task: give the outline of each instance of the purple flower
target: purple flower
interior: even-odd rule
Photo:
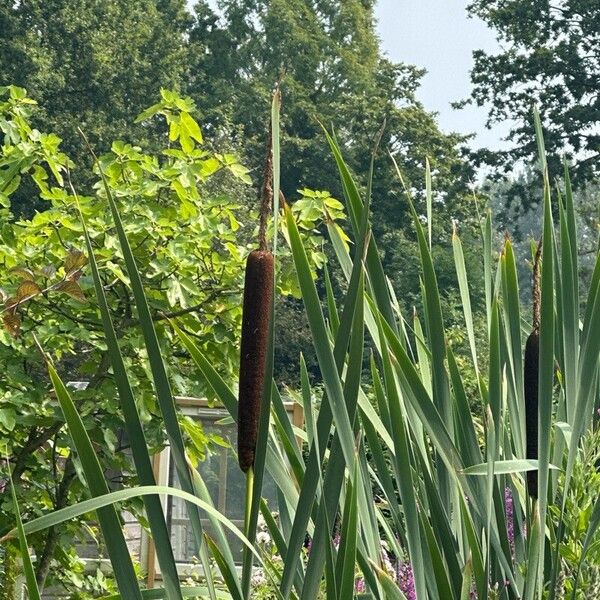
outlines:
[[[505,512],[507,535],[513,558],[514,559],[515,548],[514,533],[514,502],[511,488],[506,486],[504,495],[505,501]]]
[[[413,571],[410,563],[398,560],[396,567],[396,577],[398,586],[405,596],[407,600],[417,600]]]
[[[337,532],[334,537],[333,540],[333,544],[336,550],[339,548],[341,537],[339,532]]]
[[[365,592],[366,590],[366,586],[364,578],[358,578],[355,582],[355,591],[359,593],[361,592]]]

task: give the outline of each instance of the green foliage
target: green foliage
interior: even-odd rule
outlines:
[[[321,124],[333,127],[349,168],[363,189],[368,185],[369,151],[376,133],[386,120],[380,144],[396,157],[408,187],[416,193],[415,201],[420,212],[424,205],[423,181],[425,157],[429,156],[435,177],[436,227],[445,234],[435,236],[435,243],[443,246],[442,236],[449,240],[452,217],[472,228],[474,209],[467,188],[472,173],[459,148],[464,137],[441,132],[433,115],[427,112],[414,97],[424,71],[406,64],[394,63],[382,54],[376,34],[373,0],[353,0],[342,2],[298,0],[252,1],[225,0],[219,3],[218,15],[205,0],[196,4],[195,23],[190,32],[192,66],[187,90],[197,101],[207,120],[217,128],[241,129],[249,166],[260,167],[268,127],[262,110],[274,82],[280,79],[284,99],[282,105],[282,150],[286,157],[281,170],[282,189],[286,196],[314,182],[340,199],[343,193],[331,157],[322,143]],[[378,236],[388,273],[416,296],[419,292],[410,264],[404,264],[407,253],[415,255],[407,201],[398,184],[393,165],[383,153],[376,157],[373,184],[373,227]]]
[[[132,128],[132,121],[158,93],[161,87],[178,88],[185,65],[184,33],[189,23],[185,0],[144,0],[140,2],[91,0],[55,0],[48,2],[27,0],[17,3],[4,3],[0,10],[0,85],[12,83],[25,87],[42,108],[35,116],[35,124],[55,133],[63,139],[63,149],[79,164],[91,165],[75,127],[79,123],[99,152],[109,151],[111,142],[116,139],[153,141],[162,144],[160,129],[147,124]],[[23,201],[32,204],[24,194]]]
[[[573,581],[578,571],[582,556],[583,544],[592,516],[596,500],[600,494],[600,474],[597,470],[600,460],[600,430],[596,427],[583,437],[576,462],[573,469],[572,481],[567,497],[565,512],[562,516],[566,533],[560,547],[560,556],[562,560],[562,566],[566,597],[570,597],[573,587]],[[579,590],[576,597],[583,600],[600,584],[600,532],[596,531],[593,537],[579,576]],[[556,506],[553,512],[556,518],[560,517]]]
[[[0,189],[4,189],[0,251],[2,319],[0,350],[5,372],[0,387],[0,444],[13,457],[12,466],[25,516],[43,506],[58,508],[85,495],[85,485],[74,476],[81,473],[78,458],[70,453],[70,441],[54,398],[50,396],[31,334],[35,334],[46,351],[55,358],[68,379],[87,382],[87,387],[72,392],[92,441],[104,450],[99,454],[104,467],[121,474],[115,484],[135,479],[129,459],[123,452],[123,423],[86,257],[84,237],[75,199],[67,183],[77,167],[60,149],[60,139],[52,134],[42,134],[30,125],[33,103],[21,88],[3,88],[0,107],[0,127],[5,136],[0,161]],[[165,356],[170,356],[168,367],[176,394],[202,396],[210,392],[203,383],[190,378],[186,358],[170,354],[174,341],[166,318],[178,317],[180,326],[195,338],[229,381],[239,361],[236,346],[241,316],[240,302],[244,259],[253,246],[257,216],[246,207],[248,171],[232,153],[211,152],[205,147],[192,100],[162,89],[160,101],[139,117],[151,128],[166,122],[168,144],[158,152],[117,140],[99,160],[110,190],[119,203]],[[95,252],[95,256],[148,442],[154,452],[164,444],[164,434],[151,384],[131,290],[102,186],[96,183],[91,194],[78,196]],[[343,211],[328,195],[305,190],[307,212],[302,221],[314,264],[322,264],[321,240],[315,232],[324,218],[324,201],[332,204],[333,218],[343,218]],[[48,568],[52,560],[58,560],[64,571],[51,570],[52,577],[65,575],[64,584],[77,587],[67,549],[80,533],[74,523],[67,533],[31,539],[38,555],[49,549]],[[221,439],[203,432],[199,423],[183,418],[181,424],[194,463],[202,459],[212,443],[223,444]],[[29,219],[14,217],[9,202],[19,195],[20,186],[33,187],[46,208]],[[280,289],[294,290],[292,271],[286,264],[279,279]],[[10,506],[5,501],[0,512],[0,531],[12,522]],[[35,481],[56,481],[58,486],[36,486]],[[310,209],[311,201],[320,213]]]
[[[509,136],[515,144],[514,150],[486,154],[484,158],[511,168],[516,158],[524,158],[532,164],[538,154],[529,117],[532,103],[542,106],[549,163],[553,172],[560,172],[563,153],[575,162],[578,186],[599,173],[600,141],[597,129],[599,119],[599,104],[596,91],[600,83],[600,2],[596,0],[571,0],[554,4],[545,0],[475,0],[469,6],[470,13],[479,17],[496,32],[503,48],[495,54],[478,49],[474,54],[475,64],[470,76],[474,87],[470,101],[489,110],[489,124],[512,120],[516,121]]]

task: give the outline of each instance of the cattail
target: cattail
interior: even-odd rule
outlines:
[[[526,437],[526,457],[534,460],[538,458],[538,415],[539,411],[538,400],[539,374],[539,343],[540,309],[539,264],[542,245],[540,240],[535,256],[533,268],[533,328],[526,341],[524,359],[524,390]],[[538,481],[538,471],[527,471],[527,487],[530,497],[537,499]]]
[[[264,384],[269,332],[269,325],[273,287],[274,258],[271,252],[264,250],[254,250],[249,254],[246,265],[245,277],[239,381],[238,430],[238,458],[240,467],[245,473],[254,463],[254,459],[261,402]]]
[[[272,200],[272,171],[271,130],[269,130],[263,182],[259,232],[259,249],[252,251],[247,258],[245,274],[240,357],[238,415],[238,460],[240,468],[246,473],[254,464],[255,453],[264,384],[269,337],[269,329],[274,283],[274,256],[267,248],[266,236],[267,222]]]
[[[528,337],[525,345],[524,368],[525,417],[526,425],[526,455],[528,459],[537,459],[538,455],[538,380],[539,358],[539,329],[534,329]],[[527,485],[530,497],[537,498],[537,485],[538,477],[537,471],[527,471]]]

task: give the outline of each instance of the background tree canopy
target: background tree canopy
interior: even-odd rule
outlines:
[[[537,0],[477,0],[469,5],[469,11],[482,19],[495,31],[502,45],[502,51],[496,55],[477,50],[474,54],[475,62],[471,77],[474,88],[470,102],[487,107],[490,124],[510,119],[516,121],[509,137],[516,145],[514,150],[484,155],[484,159],[493,163],[500,163],[510,169],[517,158],[535,159],[537,151],[531,116],[532,103],[537,103],[541,110],[545,131],[545,138],[551,172],[560,172],[560,160],[564,153],[574,162],[575,178],[580,184],[598,174],[600,170],[600,51],[600,0],[573,0],[559,1]]]

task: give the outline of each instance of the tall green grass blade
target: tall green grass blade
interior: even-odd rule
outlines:
[[[486,574],[484,560],[482,555],[480,543],[478,539],[472,519],[468,511],[465,499],[461,498],[460,507],[462,518],[469,547],[474,578],[478,597],[486,598],[488,590],[488,580]]]
[[[284,596],[290,593],[293,574],[299,557],[298,550],[303,541],[316,490],[321,477],[320,466],[325,448],[321,445],[318,457],[314,446],[310,449],[304,480],[289,542],[289,551],[285,558],[281,589]],[[360,237],[356,252],[357,257],[353,266],[337,337],[336,337],[333,355],[336,373],[341,373],[354,319],[356,306],[359,301],[359,293],[362,269],[361,252],[367,239],[366,228],[366,212],[362,227],[365,235]],[[313,312],[313,319],[315,326],[320,332],[320,339],[326,341],[326,346],[322,343],[321,354],[330,352],[322,316],[319,318],[320,309],[310,271],[304,280],[312,299],[312,306],[317,308]],[[330,392],[326,389],[326,396],[322,403],[317,422],[317,435],[324,440],[329,434],[334,409],[328,400]],[[309,270],[305,258],[300,255],[303,251],[297,235],[297,229],[289,210],[287,216],[291,221],[296,234],[296,242],[297,253],[303,261],[305,273]]]
[[[344,462],[349,469],[354,463],[354,458],[349,464],[344,454],[339,430],[336,426],[324,480],[321,507],[315,526],[315,533],[307,567],[301,600],[310,600],[316,596],[323,566],[323,559],[322,552],[331,542],[331,526],[335,518],[344,477]],[[351,331],[350,348],[348,366],[343,389],[344,404],[350,421],[354,424],[361,379],[361,368],[363,359],[364,337],[364,303],[362,299],[364,290],[364,279],[362,267],[362,263],[358,262],[359,276],[355,306]],[[320,432],[319,439],[324,439]],[[351,434],[354,440],[354,429]],[[358,481],[352,484],[358,486]]]
[[[433,574],[435,578],[436,591],[435,595],[430,593],[429,597],[439,597],[441,600],[446,598],[450,599],[454,596],[449,578],[448,568],[443,559],[442,553],[435,536],[432,527],[421,511],[419,518],[422,530],[427,543],[424,546],[424,554],[426,551],[431,559],[431,563],[433,570]]]
[[[181,589],[182,597],[195,599],[200,598],[205,598],[209,592],[207,586],[186,586]],[[142,598],[145,600],[160,600],[168,598],[166,588],[152,588],[154,589],[142,590]],[[232,595],[226,592],[217,590],[216,593],[217,600],[232,600]],[[102,597],[101,600],[126,600],[128,599],[120,594],[110,594],[112,595]]]
[[[459,598],[462,600],[471,600],[472,596],[472,586],[473,582],[472,567],[472,560],[470,556],[466,562],[464,567],[463,574],[462,585]]]
[[[379,335],[382,340],[382,346],[381,350],[384,374],[384,380],[389,404],[392,427],[392,434],[395,446],[395,457],[394,466],[404,514],[409,554],[414,575],[417,598],[427,599],[424,562],[420,540],[420,529],[411,464],[408,439],[400,396],[383,333]]]
[[[502,277],[503,311],[503,319],[512,389],[509,395],[509,414],[512,432],[512,438],[517,456],[525,457],[524,397],[523,384],[523,367],[519,293],[516,263],[512,245],[507,238],[504,245],[504,250],[501,262]]]
[[[538,109],[534,105],[533,116],[541,170],[544,184],[543,225],[541,279],[541,306],[540,341],[538,379],[539,383],[538,394],[539,411],[538,416],[538,458],[539,462],[538,481],[538,504],[535,509],[540,512],[534,516],[539,519],[540,540],[539,547],[539,565],[537,569],[537,583],[538,597],[542,597],[543,587],[545,548],[545,527],[548,501],[547,496],[549,484],[549,466],[551,447],[551,432],[553,405],[554,349],[556,333],[554,326],[554,314],[555,310],[554,297],[555,276],[554,269],[555,244],[554,239],[554,228],[552,220],[551,193],[541,119]],[[532,584],[530,583],[527,593],[531,595]],[[569,470],[567,465],[566,489]],[[556,286],[560,280],[556,276]]]
[[[494,475],[502,475],[522,473],[539,469],[539,461],[534,459],[508,459],[506,460],[499,460],[494,462]],[[462,471],[465,475],[480,476],[487,475],[489,466],[488,463],[481,463],[466,468]],[[550,463],[547,468],[557,470],[560,468]]]
[[[541,314],[539,368],[538,373],[539,380],[538,451],[539,468],[538,473],[538,495],[540,523],[546,523],[547,498],[551,444],[551,435],[553,403],[554,365],[554,317],[553,254],[552,250],[553,242],[553,230],[549,188],[546,187],[544,207],[544,219],[543,242],[541,273]],[[541,589],[541,580],[543,575],[544,553],[544,543],[540,549],[539,585]],[[541,539],[545,538],[542,532]]]
[[[457,444],[460,450],[461,457],[466,464],[472,465],[481,462],[482,456],[480,447],[474,426],[468,399],[454,354],[450,346],[447,352],[449,371],[452,387],[454,400],[455,420],[455,431],[457,439]]]
[[[487,326],[489,331],[491,323],[491,310],[493,290],[492,246],[492,224],[491,211],[488,210],[484,221],[481,227],[482,234],[483,252],[484,278],[484,284],[486,307]]]
[[[241,600],[242,598],[238,580],[236,572],[230,570],[226,560],[221,551],[219,546],[205,533],[205,540],[212,555],[224,579],[224,582],[231,595],[233,600]]]
[[[121,353],[98,268],[92,244],[83,215],[80,210],[77,196],[73,189],[76,200],[88,252],[88,258],[91,269],[94,286],[106,339],[108,353],[110,359],[134,462],[138,476],[141,485],[155,485],[156,483],[148,448],[124,362]],[[160,568],[163,582],[169,598],[181,598],[179,579],[162,505],[159,496],[147,496],[144,500],[149,523]]]
[[[539,571],[543,568],[541,557],[543,551],[544,541],[541,531],[541,524],[539,506],[536,505],[532,515],[530,531],[528,531],[528,545],[527,568],[523,598],[526,600],[534,600],[536,596],[536,590],[539,590],[539,598],[542,594],[540,579],[542,574],[538,575]]]
[[[128,488],[114,492],[105,493],[31,520],[23,524],[25,534],[35,533],[94,511],[101,513],[105,507],[114,511],[114,504],[132,499],[149,495],[166,495],[180,498],[213,516],[217,520],[227,529],[246,547],[252,551],[259,564],[263,564],[259,553],[255,550],[253,545],[244,535],[239,528],[210,504],[180,489],[167,486],[139,486]],[[14,538],[17,533],[15,528],[0,539],[0,541]],[[121,588],[121,593],[125,592]]]
[[[575,412],[578,385],[577,376],[579,353],[579,295],[577,270],[577,251],[572,255],[574,249],[570,237],[570,229],[575,227],[573,215],[569,216],[568,211],[573,212],[572,197],[565,207],[559,200],[560,254],[560,267],[562,282],[560,303],[562,311],[562,317],[558,321],[562,326],[562,368],[564,379],[566,418],[567,422],[571,421]],[[567,196],[571,194],[570,183],[567,177]]]
[[[332,334],[336,337],[339,326],[339,317],[336,304],[336,300],[335,298],[327,264],[325,262],[323,273],[325,284],[327,302],[329,323]]]
[[[40,348],[43,354],[54,390],[66,422],[85,476],[87,485],[92,496],[102,496],[109,492],[104,473],[84,425],[66,388],[50,360]],[[114,507],[108,506],[97,510],[98,519],[116,580],[120,590],[133,600],[142,598],[129,551],[123,533],[118,515]]]
[[[392,329],[397,332],[397,327],[387,288],[387,282],[375,241],[372,237],[369,242],[365,264],[375,299],[384,317]],[[337,165],[348,206],[354,233],[360,240],[361,223],[364,207],[357,187],[344,161],[338,144],[328,132],[324,129],[325,135]],[[368,201],[366,204],[368,212]]]
[[[447,375],[445,367],[446,357],[446,341],[438,287],[431,253],[427,244],[421,223],[414,207],[411,202],[410,207],[417,236],[420,254],[424,288],[426,292],[424,303],[426,310],[426,317],[428,341],[431,349],[433,398],[437,409],[442,418],[448,433],[453,439],[453,428],[452,407]],[[450,488],[450,476],[441,464],[438,473],[442,498],[445,503],[449,505],[451,501],[452,492]]]
[[[470,296],[468,280],[465,264],[464,255],[460,238],[454,228],[452,239],[455,266],[463,311],[469,344],[474,367],[477,375],[479,374],[479,370],[476,345]]]
[[[432,206],[433,202],[432,197],[432,185],[431,170],[429,158],[426,157],[425,164],[426,199],[426,209],[427,219],[428,239],[429,249],[431,252],[432,246],[432,229],[433,213]]]
[[[375,563],[371,563],[371,567],[375,573],[384,591],[386,600],[406,600],[406,596],[400,591],[400,589],[386,571],[381,568]]]
[[[40,592],[38,586],[30,555],[25,532],[23,526],[18,501],[11,472],[9,467],[8,471],[9,483],[11,492],[12,506],[16,523],[16,529],[22,563],[29,600],[40,600]]]
[[[93,151],[89,148],[101,177],[129,277],[150,366],[158,402],[165,425],[165,430],[170,443],[170,449],[182,489],[190,494],[194,494],[193,481],[186,461],[184,444],[178,421],[176,408],[154,324],[135,259],[124,229],[120,214],[102,168]],[[187,507],[191,527],[199,550],[200,558],[206,577],[211,599],[215,599],[214,584],[212,579],[206,546],[203,540],[203,530],[199,513],[196,507],[188,503]]]
[[[338,600],[344,600],[352,597],[354,589],[356,555],[358,531],[357,489],[359,484],[357,463],[353,466],[354,476],[348,482],[348,488],[344,505],[344,510],[342,518],[342,528],[335,575],[337,580]]]
[[[228,542],[221,524],[210,512],[206,514],[213,530],[215,539],[211,539],[211,544],[219,546],[220,555],[219,568],[223,577],[227,581],[232,581],[235,585],[235,589],[230,589],[231,593],[235,596],[241,595],[241,590],[234,559]],[[214,508],[214,504],[207,487],[199,471],[188,461],[188,463],[192,477],[196,496],[209,505]]]

